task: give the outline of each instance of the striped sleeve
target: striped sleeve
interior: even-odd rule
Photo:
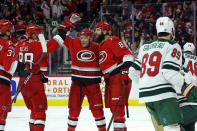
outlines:
[[[129,69],[129,75],[130,79],[134,80],[134,81],[138,82],[140,77],[140,71],[141,67],[140,69],[141,65],[141,64],[138,59],[135,59],[135,60]]]
[[[178,71],[180,71],[180,65],[174,62],[170,61],[167,61],[163,62],[162,70],[163,69],[168,69]]]
[[[140,71],[141,66],[141,62],[137,59],[135,59],[134,64],[133,62],[132,66],[135,70],[139,70]]]
[[[168,49],[164,58],[163,59],[162,68],[161,70],[164,77],[169,83],[173,85],[173,87],[176,91],[180,91],[182,86],[184,82],[184,78],[181,74],[180,72],[182,61],[182,56],[181,47],[177,44],[172,44],[174,45],[170,45],[169,44]]]
[[[181,68],[182,62],[182,56],[181,47],[177,44],[172,44],[174,45],[170,45],[166,53],[166,55],[162,64],[162,69],[172,70],[177,71],[179,72]]]

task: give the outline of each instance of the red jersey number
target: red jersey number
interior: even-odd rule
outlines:
[[[19,56],[19,61],[22,62],[28,62],[33,63],[34,56],[33,53],[30,52],[22,53],[20,51]]]
[[[145,54],[142,59],[141,69],[140,74],[140,78],[142,78],[146,72],[148,76],[154,76],[158,74],[160,66],[160,64],[162,56],[160,52],[156,51],[157,52],[153,52],[150,56],[149,54]],[[150,68],[148,68],[146,67],[147,61],[150,66]]]
[[[174,48],[171,54],[172,57],[175,57],[179,60],[181,56],[181,52],[179,51],[175,48]]]
[[[196,62],[193,64],[191,60],[188,62],[187,68],[190,72],[191,70],[191,72],[194,76],[194,73],[197,78],[197,62]]]

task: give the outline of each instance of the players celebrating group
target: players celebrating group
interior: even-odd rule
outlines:
[[[131,88],[131,79],[139,84],[139,98],[140,102],[144,102],[151,116],[156,131],[194,131],[197,118],[197,103],[196,74],[197,76],[196,63],[197,57],[193,55],[195,48],[192,43],[186,43],[182,52],[180,45],[174,41],[175,35],[174,23],[167,17],[159,17],[156,22],[157,35],[158,39],[151,41],[145,41],[139,50],[138,56],[134,57],[132,53],[123,42],[118,37],[110,36],[111,26],[106,22],[98,22],[95,26],[95,33],[90,29],[83,29],[80,33],[79,37],[71,38],[68,33],[71,28],[81,20],[80,16],[76,13],[72,13],[70,17],[58,28],[58,33],[50,40],[46,43],[47,53],[53,52],[62,46],[66,46],[69,50],[71,54],[72,66],[71,65],[72,75],[72,82],[69,97],[68,131],[74,131],[77,126],[78,118],[81,111],[83,99],[86,95],[96,124],[99,131],[105,131],[110,129],[111,122],[107,129],[104,114],[102,96],[99,84],[103,75],[105,82],[105,107],[110,109],[112,116],[114,131],[127,131],[125,113],[125,107],[128,106],[128,100]],[[19,87],[24,83],[27,76],[31,73],[33,74],[21,92],[27,108],[31,110],[29,125],[30,131],[44,131],[46,118],[47,102],[47,98],[44,89],[43,83],[47,83],[48,67],[47,69],[48,62],[47,55],[42,59],[39,65],[37,64],[42,54],[42,47],[38,35],[42,33],[42,29],[39,25],[33,24],[27,26],[26,31],[29,39],[24,39],[12,44],[11,40],[12,24],[10,21],[2,19],[0,22],[0,76],[0,131],[4,130],[7,116],[7,112],[11,111],[11,108],[7,109],[11,101],[10,81],[14,73],[17,72],[20,78]]]

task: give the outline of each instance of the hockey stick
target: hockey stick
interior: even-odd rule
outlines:
[[[3,114],[1,116],[0,121],[4,115],[8,110],[10,107],[11,109],[11,105],[15,102],[16,102],[17,97],[26,84],[28,82],[32,75],[32,73],[30,73],[26,78],[24,82],[20,88],[18,89],[14,97],[11,102],[8,106],[9,107],[5,108]],[[47,52],[46,42],[45,38],[43,34],[39,34],[38,37],[41,43],[43,53],[42,54],[40,58],[36,64],[37,65],[39,65],[42,60],[45,56]]]
[[[118,100],[114,111],[110,120],[109,124],[107,128],[107,131],[109,131],[113,120],[116,113],[118,107],[121,99],[124,93],[126,88],[126,84],[125,84],[122,89],[121,93]]]
[[[127,118],[129,118],[129,114],[128,103],[126,106],[126,110]]]

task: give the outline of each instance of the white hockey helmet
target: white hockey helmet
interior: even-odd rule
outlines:
[[[157,34],[161,32],[163,32],[170,33],[172,36],[174,40],[175,36],[175,30],[173,21],[168,17],[159,17],[156,22],[156,26]]]
[[[194,54],[195,48],[194,44],[192,43],[186,42],[188,43],[185,43],[183,47],[183,51],[186,52],[187,51],[188,52],[192,52],[190,53]]]

